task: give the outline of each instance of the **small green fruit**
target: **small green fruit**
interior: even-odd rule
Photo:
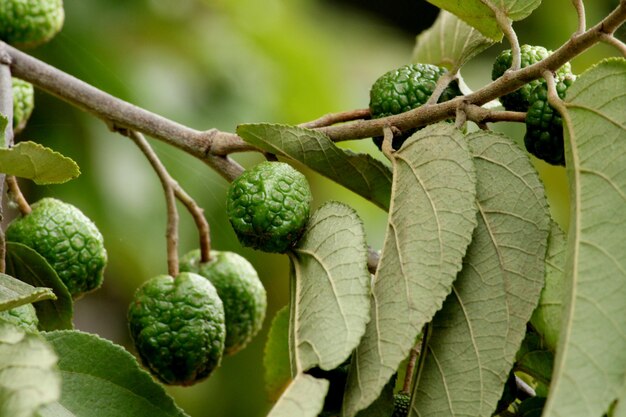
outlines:
[[[57,273],[75,299],[87,292],[95,290],[102,284],[104,271],[107,260],[107,254],[104,247],[103,238],[94,223],[77,208],[72,205],[53,198],[44,198],[31,206],[33,212],[11,222],[6,231],[6,240],[23,244],[33,249],[43,257]]]
[[[410,402],[410,396],[406,393],[400,392],[394,395],[394,408],[393,412],[392,417],[407,417],[409,412]]]
[[[448,71],[444,68],[429,64],[418,64],[404,65],[397,69],[387,72],[377,79],[371,87],[369,108],[372,118],[380,118],[402,113],[416,108],[426,103],[433,92],[440,77]],[[440,97],[439,102],[447,101],[462,94],[455,79],[446,88]],[[405,132],[401,135],[394,138],[392,146],[395,150],[399,149],[404,142],[415,130]],[[382,144],[382,137],[375,137],[374,142],[380,149]]]
[[[530,92],[537,86],[546,82],[542,79],[538,79],[528,83],[517,90],[504,96],[500,97],[500,101],[506,110],[525,112],[528,108],[530,104]],[[550,56],[552,52],[541,46],[525,45],[520,46],[521,58],[521,68],[532,65]],[[503,75],[512,65],[512,53],[510,48],[501,52],[494,62],[492,70],[492,80],[495,80]],[[556,78],[561,79],[571,74],[571,65],[567,63],[556,72]]]
[[[36,332],[39,322],[35,309],[32,304],[25,304],[12,309],[0,311],[0,319],[19,327],[28,332]]]
[[[226,332],[225,348],[224,353],[229,356],[243,349],[260,330],[265,317],[267,304],[265,289],[254,268],[244,257],[232,252],[225,252],[211,251],[211,260],[205,263],[200,263],[200,250],[193,250],[180,259],[180,270],[198,274],[206,278],[212,283],[224,305]]]
[[[55,36],[62,28],[64,21],[64,17],[63,0],[2,0],[0,3],[0,39],[10,44],[25,47],[33,47],[45,43]]]
[[[25,81],[16,78],[12,78],[13,110],[13,125],[14,133],[17,133],[25,127],[29,118],[34,108],[34,90],[33,85]]]
[[[136,291],[128,312],[129,329],[133,342],[144,365],[161,381],[166,384],[188,386],[205,379],[220,364],[223,353],[226,330],[225,328],[223,304],[211,282],[198,274],[183,272],[175,278],[169,275],[161,275],[148,280]]]
[[[263,162],[246,171],[232,182],[228,190],[227,203],[227,212],[229,220],[239,240],[242,245],[268,252],[284,253],[291,249],[301,236],[308,221],[310,210],[311,192],[305,176],[293,168],[288,164],[280,162]]]
[[[526,133],[524,139],[525,146],[528,152],[536,157],[545,161],[553,165],[565,165],[563,125],[561,116],[548,102],[548,90],[545,82],[536,86],[532,91],[529,98],[530,104],[526,117]],[[557,92],[560,98],[564,98],[567,90],[573,83],[575,79],[574,75],[557,82],[556,86]]]

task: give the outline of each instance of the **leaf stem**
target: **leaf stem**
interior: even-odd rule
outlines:
[[[601,39],[601,41],[611,46],[612,46],[618,50],[625,59],[626,57],[626,44],[612,35],[606,34],[602,34]]]
[[[384,126],[383,131],[384,137],[381,149],[384,155],[391,161],[393,161],[393,148],[392,146],[394,134],[393,129],[389,126]]]
[[[126,133],[130,139],[132,139],[146,157],[158,176],[164,190],[167,209],[167,225],[166,232],[168,273],[173,277],[177,277],[179,273],[178,250],[178,226],[179,220],[174,189],[175,182],[171,177],[156,154],[143,135],[136,131],[131,130]]]
[[[416,397],[415,392],[418,388],[421,375],[425,362],[428,351],[428,346],[430,339],[432,331],[430,323],[426,323],[422,331],[422,337],[420,349],[419,351],[417,369],[415,370],[414,383],[412,389],[411,399],[411,403],[409,409],[409,414],[411,414],[411,410],[413,409],[414,403]]]
[[[578,18],[578,28],[574,35],[575,36],[579,35],[585,32],[586,28],[586,15],[585,8],[583,0],[571,0],[573,5],[576,10]]]
[[[8,193],[18,206],[20,213],[25,216],[31,213],[32,209],[21,191],[20,187],[15,176],[10,175],[6,177],[7,189]]]
[[[403,383],[402,391],[408,394],[412,393],[411,392],[411,387],[415,370],[420,353],[420,350],[422,346],[422,340],[421,340],[411,349],[408,363],[407,364],[405,376]]]
[[[424,105],[429,105],[436,104],[443,93],[450,83],[458,77],[458,72],[446,72],[438,79],[433,92],[427,101]]]
[[[513,72],[518,71],[521,67],[521,50],[518,37],[513,28],[511,19],[507,15],[490,3],[489,6],[495,14],[496,21],[507,39],[511,47],[512,64],[509,70]]]

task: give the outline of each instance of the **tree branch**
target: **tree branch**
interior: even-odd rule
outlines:
[[[3,139],[1,141],[2,147],[9,147],[13,141],[13,128],[12,130],[13,113],[12,78],[10,64],[11,60],[10,57],[0,43],[0,114],[7,118],[7,125],[1,135]],[[5,262],[6,248],[5,236],[3,231],[0,227],[0,272],[4,273],[6,266]],[[5,174],[0,173],[0,222],[3,218],[2,204],[4,193]]]

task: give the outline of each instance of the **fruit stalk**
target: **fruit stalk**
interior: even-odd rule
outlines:
[[[7,176],[6,181],[8,189],[8,192],[13,200],[17,203],[20,212],[23,216],[30,214],[32,211],[31,207],[22,193],[16,178],[15,176]]]

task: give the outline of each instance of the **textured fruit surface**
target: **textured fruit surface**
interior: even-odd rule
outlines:
[[[563,134],[563,125],[561,116],[548,102],[548,97],[547,85],[544,83],[535,87],[531,93],[530,98],[531,105],[528,109],[526,119],[526,133],[524,139],[525,146],[528,152],[537,157],[553,165],[565,165]],[[560,98],[564,98],[567,90],[572,84],[575,78],[570,76],[556,83],[557,92]]]
[[[136,292],[129,308],[128,317],[130,333],[138,353],[144,364],[158,379],[167,384],[178,385],[191,385],[204,379],[220,364],[223,353],[225,336],[224,312],[222,303],[213,285],[205,278],[193,273],[183,272],[175,278],[168,275],[160,275],[145,282]]]
[[[530,82],[519,89],[499,98],[505,109],[513,111],[526,111],[530,104],[530,95],[532,90],[537,86],[546,82],[542,79],[538,79]],[[527,67],[540,61],[548,57],[552,52],[541,46],[521,45],[521,68]],[[492,80],[495,80],[503,75],[512,65],[512,54],[510,48],[500,53],[494,62],[492,70]],[[556,72],[556,78],[561,79],[571,74],[571,65],[567,63]]]
[[[21,131],[25,126],[34,108],[34,89],[32,84],[16,78],[12,78],[13,110],[13,128],[15,133]]]
[[[0,39],[10,44],[32,47],[47,42],[62,29],[64,18],[63,0],[2,0],[0,3]]]
[[[393,412],[392,417],[404,417],[408,416],[409,409],[410,403],[410,395],[401,392],[394,395],[394,408]]]
[[[27,304],[0,312],[0,320],[3,320],[19,327],[28,332],[35,332],[39,323],[35,309],[32,304]]]
[[[104,270],[107,260],[107,255],[103,242],[102,236],[93,222],[88,218],[77,208],[72,205],[53,198],[44,198],[32,205],[32,212],[25,216],[14,220],[6,230],[6,237],[8,241],[21,243],[33,249],[46,259],[67,287],[72,296],[77,297],[87,292],[97,288],[102,284]]]
[[[226,336],[224,354],[231,355],[243,349],[260,330],[265,317],[267,304],[266,291],[253,266],[244,257],[232,252],[211,251],[211,261],[201,264],[200,250],[193,250],[180,259],[180,270],[196,273],[208,279],[216,289],[224,307],[226,330]]]
[[[375,81],[370,90],[370,100],[369,107],[372,118],[379,118],[401,113],[414,109],[426,103],[433,92],[438,80],[448,70],[444,68],[429,64],[418,64],[406,65],[384,74]],[[457,81],[453,80],[439,97],[439,102],[447,101],[461,94]],[[393,149],[399,149],[404,142],[416,130],[412,130],[394,138],[392,145]],[[382,142],[382,137],[375,137],[374,142],[380,149]]]
[[[241,244],[268,252],[285,253],[295,244],[302,234],[309,218],[310,208],[311,192],[305,176],[293,168],[289,164],[278,162],[263,162],[246,171],[232,182],[228,190],[227,205],[227,213],[231,224]]]

